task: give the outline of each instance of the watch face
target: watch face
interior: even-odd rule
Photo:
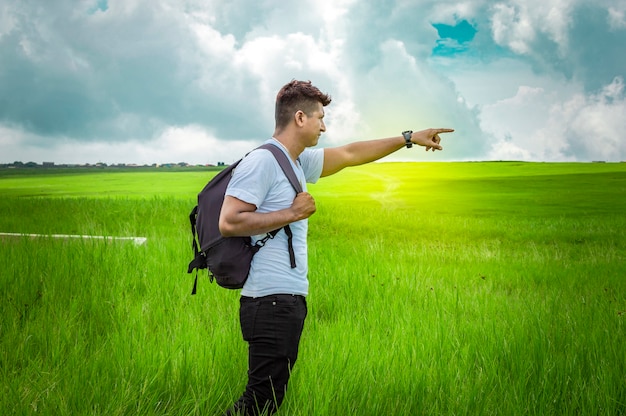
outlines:
[[[411,148],[413,144],[411,141],[411,139],[412,131],[408,130],[406,132],[405,130],[402,134],[405,140],[407,149],[408,148]]]

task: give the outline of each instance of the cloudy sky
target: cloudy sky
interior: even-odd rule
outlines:
[[[435,154],[403,149],[392,160],[500,160],[559,161],[626,160],[626,2],[622,0],[465,0],[297,0],[4,0],[0,5],[0,162],[110,163],[231,162],[272,135],[274,97],[281,86],[292,79],[310,80],[334,98],[327,110],[327,128],[320,145],[332,146],[356,140],[398,135],[402,130],[452,126],[457,131],[444,139],[444,151]]]

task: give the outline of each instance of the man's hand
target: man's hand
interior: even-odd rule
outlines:
[[[449,133],[454,131],[454,129],[444,128],[439,128],[437,129],[428,129],[412,133],[411,137],[411,141],[415,144],[422,146],[424,146],[426,151],[430,150],[434,151],[444,149],[440,145],[441,137],[440,139],[439,134],[444,133]]]
[[[310,217],[316,210],[315,202],[311,194],[307,192],[302,192],[297,194],[292,204],[291,209],[296,218],[295,221],[302,220]]]

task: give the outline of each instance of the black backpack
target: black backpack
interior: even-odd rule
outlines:
[[[198,270],[207,268],[211,282],[215,279],[220,286],[230,289],[241,289],[247,279],[252,259],[258,250],[263,247],[268,240],[274,237],[283,228],[288,238],[288,249],[292,268],[296,268],[295,257],[292,244],[292,233],[289,225],[273,231],[252,246],[250,237],[223,237],[220,233],[218,223],[225,192],[230,181],[234,170],[242,159],[222,171],[212,179],[208,183],[198,195],[198,202],[189,215],[192,233],[192,243],[194,258],[189,264],[188,273],[196,272],[192,293],[195,294],[197,288]],[[257,148],[271,151],[297,194],[303,191],[299,182],[287,156],[275,145],[267,143]]]

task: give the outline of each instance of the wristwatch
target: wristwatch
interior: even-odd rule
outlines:
[[[403,131],[402,134],[405,140],[405,144],[407,148],[411,148],[413,144],[411,140],[412,133],[414,133],[410,130],[406,130],[408,131]]]

